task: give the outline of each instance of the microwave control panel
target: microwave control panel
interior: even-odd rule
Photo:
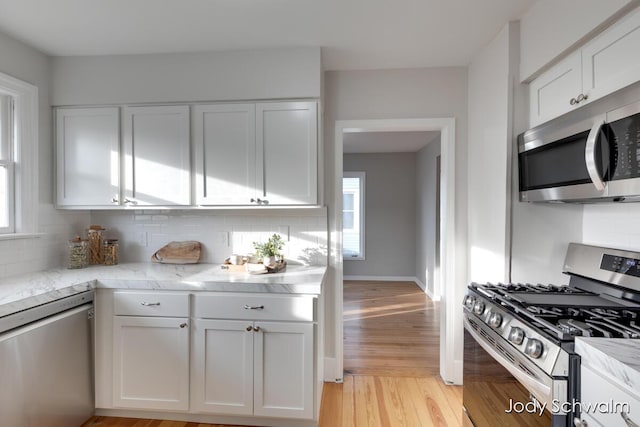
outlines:
[[[640,113],[626,118],[618,120],[609,124],[611,146],[614,151],[612,158],[613,164],[611,180],[619,180],[640,177]]]

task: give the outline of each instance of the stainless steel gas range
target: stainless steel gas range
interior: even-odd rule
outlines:
[[[470,284],[464,299],[464,356],[463,403],[468,421],[477,427],[516,426],[571,426],[575,417],[579,416],[580,358],[574,351],[574,337],[581,336],[640,339],[640,253],[572,243],[568,248],[563,271],[570,276],[568,286],[520,284]]]

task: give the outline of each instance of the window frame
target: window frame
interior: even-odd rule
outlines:
[[[0,94],[10,97],[13,105],[11,120],[13,124],[11,137],[9,142],[11,146],[11,158],[8,162],[10,179],[14,185],[10,185],[10,189],[13,193],[13,206],[9,207],[13,216],[13,227],[4,227],[0,233],[0,240],[27,237],[37,233],[39,196],[38,189],[38,132],[39,128],[38,119],[38,87],[0,72]]]
[[[362,171],[343,171],[343,186],[342,194],[344,197],[344,178],[357,178],[360,180],[359,199],[357,204],[358,212],[357,210],[358,215],[355,215],[356,211],[356,205],[354,200],[354,229],[359,229],[359,239],[360,251],[358,255],[354,256],[345,256],[344,251],[345,247],[343,242],[343,250],[342,256],[344,261],[362,261],[366,259],[365,244],[365,224],[366,176],[366,172]],[[344,224],[342,229],[343,237],[343,241],[344,243]],[[344,205],[341,212],[344,216]]]

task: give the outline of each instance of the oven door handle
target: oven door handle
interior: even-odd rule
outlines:
[[[466,329],[480,346],[492,357],[511,374],[538,400],[546,404],[546,408],[551,409],[554,403],[554,398],[551,386],[538,381],[516,367],[482,338],[474,329],[470,324],[465,314],[463,321]]]
[[[598,120],[591,129],[589,133],[585,147],[585,161],[587,170],[593,184],[598,191],[603,191],[605,188],[605,184],[597,168],[596,156],[597,152],[596,151],[598,136],[604,124],[604,120]]]

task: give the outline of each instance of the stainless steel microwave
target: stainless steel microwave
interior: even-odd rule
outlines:
[[[530,130],[518,136],[518,159],[520,200],[531,202],[579,202],[586,203],[602,201],[640,201],[640,101],[572,124],[554,122]]]

